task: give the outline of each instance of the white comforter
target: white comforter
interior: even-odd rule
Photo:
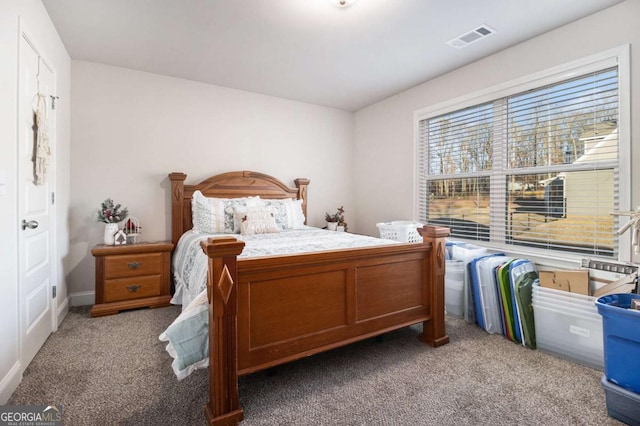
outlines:
[[[310,227],[305,227],[300,229],[285,230],[277,233],[251,235],[229,234],[205,234],[189,231],[182,236],[173,255],[173,270],[176,289],[171,303],[183,305],[183,310],[206,286],[207,260],[199,243],[213,236],[232,236],[245,242],[245,247],[238,258],[251,258],[314,252],[341,249],[365,247],[397,243],[394,241],[349,233],[331,231]]]
[[[171,303],[183,305],[182,313],[160,336],[160,340],[169,342],[166,349],[174,359],[172,366],[178,379],[183,379],[196,369],[208,367],[208,322],[206,290],[206,282],[208,259],[200,246],[200,242],[212,236],[233,236],[247,244],[238,258],[249,258],[314,252],[332,250],[376,246],[398,243],[395,241],[341,232],[330,231],[309,227],[299,229],[287,230],[278,233],[251,235],[227,234],[205,234],[189,231],[182,236],[173,255],[173,271],[176,289]]]

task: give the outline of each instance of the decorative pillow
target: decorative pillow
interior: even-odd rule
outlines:
[[[281,231],[276,222],[273,210],[271,208],[255,209],[241,209],[236,209],[235,218],[241,222],[240,231],[242,235],[273,233]]]
[[[234,221],[234,207],[245,207],[250,206],[257,207],[261,205],[261,200],[257,197],[251,197],[230,199],[205,197],[200,191],[195,191],[192,197],[192,216],[193,230],[198,232],[207,233],[240,233],[239,224]]]
[[[236,212],[243,210],[246,211],[250,209],[258,209],[264,207],[264,201],[258,196],[253,197],[249,197],[235,200],[242,200],[243,202],[232,203],[231,205],[226,207],[225,214],[229,215],[230,214],[233,220],[234,226],[234,233],[241,233],[242,216],[237,215]]]
[[[292,199],[284,199],[280,200],[261,200],[266,207],[270,207],[274,210],[276,222],[281,229],[295,229],[304,227],[305,217],[302,210],[302,200]]]

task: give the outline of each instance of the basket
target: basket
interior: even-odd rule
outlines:
[[[414,221],[392,221],[390,222],[377,223],[380,234],[380,238],[393,240],[403,242],[421,242],[424,240],[417,230],[424,225]]]

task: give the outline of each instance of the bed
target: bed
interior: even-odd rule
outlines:
[[[425,226],[419,230],[424,241],[420,243],[401,243],[361,248],[340,249],[311,253],[239,258],[246,243],[233,235],[209,238],[201,243],[202,250],[207,256],[207,284],[209,351],[209,400],[205,407],[208,423],[214,425],[235,425],[244,418],[238,395],[238,376],[255,372],[407,326],[422,323],[421,341],[435,347],[448,343],[449,339],[445,332],[444,300],[445,237],[450,233],[447,227]],[[172,241],[177,244],[181,236],[192,228],[192,198],[196,192],[205,196],[225,199],[255,196],[268,200],[298,199],[306,219],[308,179],[296,179],[294,189],[275,178],[258,172],[240,171],[216,175],[193,185],[185,185],[186,173],[169,174],[171,185]]]

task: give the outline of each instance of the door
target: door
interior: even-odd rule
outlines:
[[[37,105],[38,93],[45,94],[48,122],[49,143],[52,147],[54,132],[50,93],[54,93],[55,74],[23,31],[20,39],[19,54],[20,60],[18,80],[19,89],[18,134],[18,207],[20,226],[18,246],[20,302],[19,303],[21,339],[21,365],[25,369],[54,328],[56,310],[53,305],[52,292],[52,259],[53,255],[52,220],[52,191],[53,185],[52,158],[49,159],[49,169],[42,184],[35,185],[34,170],[34,155],[37,141],[36,134],[37,129],[34,110]]]

